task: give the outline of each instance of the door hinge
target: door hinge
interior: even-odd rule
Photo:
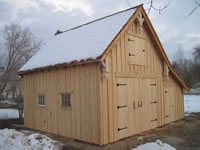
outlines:
[[[129,38],[128,37],[128,41],[130,41],[134,42],[134,40],[133,40]]]
[[[157,103],[157,101],[153,101],[151,102],[150,103],[150,104]]]
[[[148,84],[151,86],[156,86],[156,83],[152,84]]]
[[[129,127],[126,127],[122,128],[118,128],[118,131],[120,131],[128,128]]]
[[[129,56],[135,56],[135,54],[133,54],[129,53]]]
[[[157,121],[157,117],[156,119],[151,120],[151,122]]]
[[[165,91],[165,93],[169,93],[169,91]]]
[[[122,105],[124,106],[117,106],[117,109],[123,108],[128,106],[126,105]]]
[[[126,86],[126,84],[123,84],[117,83],[117,86]]]

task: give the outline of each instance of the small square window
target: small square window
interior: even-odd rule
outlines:
[[[61,96],[61,106],[64,107],[71,107],[71,94],[62,93]]]
[[[45,106],[45,95],[43,94],[39,94],[38,97],[38,105],[41,106]]]

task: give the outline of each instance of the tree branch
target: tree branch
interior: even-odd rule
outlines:
[[[188,17],[193,14],[196,10],[196,9],[200,7],[200,2],[198,2],[197,0],[195,1],[196,7],[192,8],[194,9],[185,17]]]
[[[161,12],[162,11],[168,7],[170,3],[170,0],[168,0],[168,3],[163,6],[155,7],[154,4],[154,0],[150,0],[147,4],[151,5],[148,7],[150,8],[145,9],[149,15],[149,13],[150,13],[152,9],[159,12],[160,15]]]

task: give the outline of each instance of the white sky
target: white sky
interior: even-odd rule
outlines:
[[[24,26],[29,28],[35,35],[37,38],[42,39],[45,44],[50,39],[58,29],[65,30],[70,28],[95,19],[130,7],[127,0],[102,0],[98,1],[90,0],[0,0],[0,26],[10,23],[18,23]],[[152,11],[149,16],[156,31],[163,45],[168,56],[172,60],[176,50],[179,45],[183,47],[186,57],[191,57],[192,51],[195,46],[200,43],[200,18],[200,9],[196,10],[192,16],[186,18],[185,16],[196,6],[194,0],[171,0],[168,8],[163,11],[159,16],[159,12]],[[147,2],[150,0],[128,0],[132,6],[142,3],[144,3],[144,7],[147,7]],[[166,0],[157,0],[155,4],[158,6],[161,4],[169,2]]]

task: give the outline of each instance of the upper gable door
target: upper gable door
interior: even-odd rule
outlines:
[[[146,55],[147,51],[146,46],[146,40],[143,38],[131,35],[129,35],[128,38],[129,51],[128,52],[129,60],[129,64],[144,65],[146,64]]]

